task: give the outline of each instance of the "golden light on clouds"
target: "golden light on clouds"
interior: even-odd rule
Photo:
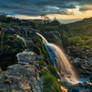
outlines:
[[[68,9],[66,10],[66,14],[51,14],[45,15],[48,17],[52,20],[56,18],[58,20],[62,22],[65,22],[66,23],[75,21],[85,19],[83,18],[88,18],[92,17],[92,5],[85,5],[87,6],[83,6],[87,9],[83,11],[80,10],[81,6],[77,6],[74,8]],[[17,18],[26,19],[44,19],[40,16],[32,16],[20,15],[16,15]]]
[[[84,7],[88,9],[88,10],[92,10],[92,5],[87,5]]]
[[[64,15],[66,14],[56,14],[46,15],[51,19],[52,19],[56,17],[56,19],[65,20],[66,20],[70,19],[68,20],[73,19],[80,19],[92,17],[92,10],[87,10],[89,11],[84,11],[80,13],[77,12],[76,14]]]
[[[80,6],[76,6],[75,8],[69,9],[66,10],[66,14],[74,15],[79,14],[81,14],[80,10]]]

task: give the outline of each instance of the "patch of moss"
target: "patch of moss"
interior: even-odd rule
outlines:
[[[42,91],[47,92],[62,92],[56,78],[48,72],[46,70],[42,70],[43,77],[42,77],[44,88],[44,90]]]
[[[42,60],[39,61],[40,69],[44,69],[42,68],[46,66],[46,62]]]
[[[57,70],[55,66],[51,65],[49,65],[48,68],[52,75],[53,74],[57,79],[58,77]]]

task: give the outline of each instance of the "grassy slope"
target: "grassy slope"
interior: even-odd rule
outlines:
[[[92,50],[92,18],[88,19],[86,19],[82,21],[74,23],[73,23],[66,25],[66,28],[68,32],[67,36],[70,38],[68,38],[69,44],[70,44],[74,45],[79,48],[84,49]]]

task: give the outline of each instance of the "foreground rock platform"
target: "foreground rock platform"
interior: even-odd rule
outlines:
[[[29,61],[30,59],[30,64],[26,63],[28,64],[23,64],[25,63],[21,64],[20,63],[18,64],[9,66],[8,69],[0,74],[0,92],[42,92],[42,82],[40,77],[40,73],[39,66],[38,62],[34,59],[37,59],[34,57],[32,57],[36,55],[33,55],[33,52],[32,55],[33,56],[29,56],[32,54],[30,54],[30,55],[26,53],[28,52],[24,53],[27,55],[21,54],[18,55],[22,56],[20,57],[25,56],[24,59],[22,58],[21,63],[23,59],[24,62],[26,57],[30,57],[32,58],[32,62],[30,58]]]

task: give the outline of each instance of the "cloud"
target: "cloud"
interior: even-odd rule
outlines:
[[[82,7],[78,6],[75,6],[75,8],[67,9],[66,10],[66,14],[72,15],[81,14],[80,8]]]
[[[80,17],[84,18],[84,16],[90,16],[88,15],[90,11],[91,16],[90,14],[91,17],[92,15],[92,11],[91,13],[92,7],[92,0],[0,0],[0,12],[5,12],[11,15],[11,14],[14,15],[23,15],[22,18],[24,17],[24,18],[28,17],[29,19],[29,16],[39,16],[43,14],[47,14],[48,15],[52,14],[54,16],[56,14],[62,15],[61,17],[63,17],[67,19],[68,18],[79,18],[77,17],[82,18]],[[58,17],[60,18],[60,16]]]

